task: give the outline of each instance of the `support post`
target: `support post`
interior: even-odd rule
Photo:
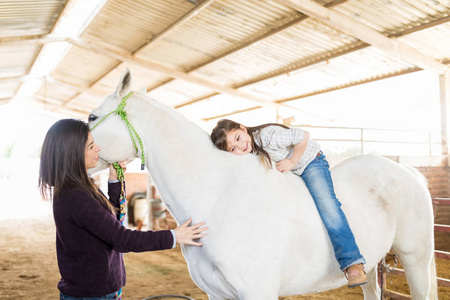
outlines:
[[[450,125],[448,120],[450,116],[450,72],[448,71],[443,74],[439,76],[440,101],[441,115],[441,149],[442,155],[449,155],[448,149],[449,137],[450,131],[448,126]]]

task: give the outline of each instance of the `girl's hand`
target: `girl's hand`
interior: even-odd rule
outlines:
[[[283,173],[285,173],[291,170],[295,167],[295,164],[289,159],[283,159],[276,163],[276,166],[277,170]]]
[[[117,173],[116,169],[114,168],[112,164],[110,164],[109,169],[109,181],[114,181],[118,180]],[[124,174],[126,171],[126,166],[128,162],[126,160],[121,162],[118,164],[122,167]]]
[[[176,237],[176,241],[177,243],[187,245],[202,246],[202,243],[196,242],[192,240],[197,239],[198,239],[207,235],[206,233],[201,233],[208,229],[208,227],[200,227],[206,224],[203,222],[193,225],[189,226],[189,224],[193,221],[190,217],[186,222],[174,230],[175,232]]]

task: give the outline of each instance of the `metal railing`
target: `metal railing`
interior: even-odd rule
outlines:
[[[311,132],[312,138],[321,143],[323,147],[336,148],[338,144],[342,150],[340,151],[345,151],[350,148],[358,148],[355,154],[377,153],[383,155],[441,155],[442,151],[441,146],[441,131],[435,131],[406,130],[398,129],[383,129],[355,127],[339,127],[300,125],[295,127],[301,127]]]

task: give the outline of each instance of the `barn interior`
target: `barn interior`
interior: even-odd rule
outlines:
[[[438,275],[443,278],[440,299],[450,299],[450,268],[448,263],[450,247],[450,207],[444,199],[450,198],[450,171],[448,147],[450,132],[450,2],[442,0],[190,0],[36,0],[0,0],[0,107],[2,131],[0,184],[4,193],[0,218],[11,221],[3,226],[5,231],[17,228],[27,231],[33,228],[29,218],[51,215],[50,205],[41,201],[36,188],[40,150],[43,138],[49,126],[62,117],[87,120],[89,114],[113,91],[126,68],[132,71],[132,90],[144,90],[151,97],[171,107],[208,132],[224,117],[250,126],[268,122],[304,127],[322,144],[332,165],[357,154],[375,153],[415,167],[428,179],[430,192],[435,202],[436,224],[436,246],[445,268]],[[151,202],[155,211],[162,209],[158,193],[149,176],[133,163],[127,173],[129,203],[137,204],[130,209],[145,215],[129,222],[132,228],[141,225],[149,229],[175,224],[169,212],[163,212],[161,220],[145,210]],[[48,285],[56,294],[56,285],[36,276],[29,253],[16,268],[12,262],[3,262],[0,289],[6,299],[26,299],[26,286]],[[27,237],[10,233],[0,244],[12,256],[17,255],[17,248]],[[129,299],[143,299],[143,293],[168,292],[155,286],[150,290],[135,292],[138,283],[128,290]],[[196,300],[207,299],[194,285],[190,287]],[[362,293],[353,295],[339,294],[336,299],[360,299]],[[54,279],[58,275],[53,260],[51,264]],[[332,293],[316,296],[332,300]],[[136,269],[136,277],[142,276],[145,271]],[[43,235],[52,234],[37,226]],[[399,284],[405,286],[398,275]]]

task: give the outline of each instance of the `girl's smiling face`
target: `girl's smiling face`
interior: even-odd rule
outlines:
[[[247,128],[241,124],[241,128],[232,130],[226,133],[227,151],[236,155],[243,155],[248,154],[252,152],[252,140],[250,136],[247,131]]]
[[[100,147],[96,144],[95,143],[92,135],[89,131],[88,136],[88,138],[86,143],[85,152],[85,162],[86,168],[87,170],[96,167],[98,163],[99,158],[98,153],[100,151]]]

